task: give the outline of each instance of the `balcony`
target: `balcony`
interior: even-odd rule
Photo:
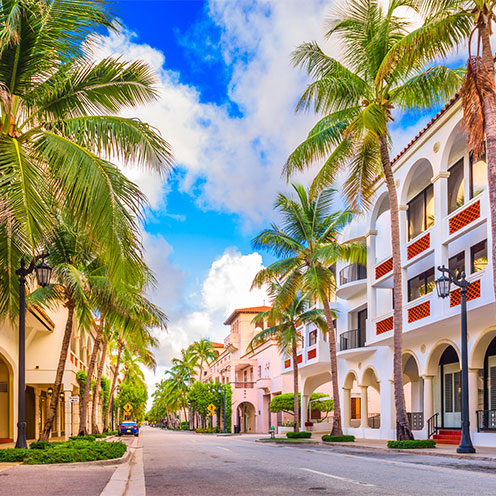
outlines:
[[[267,377],[263,377],[265,378],[261,378],[257,379],[256,384],[256,388],[259,389],[264,389],[268,391],[270,391],[271,385],[271,378]]]
[[[255,382],[235,382],[231,384],[233,384],[235,389],[253,389],[255,384]]]
[[[340,351],[344,351],[359,348],[365,346],[365,329],[355,329],[344,332],[340,336]]]
[[[337,296],[341,298],[346,299],[351,297],[366,289],[367,279],[367,271],[365,266],[357,264],[350,264],[342,269],[339,274],[339,286],[337,290]]]
[[[303,373],[313,373],[328,369],[330,361],[329,346],[327,342],[323,340],[318,340],[317,343],[305,347],[298,352],[297,357],[298,369]],[[293,370],[292,358],[282,358],[282,374],[292,372]]]
[[[444,238],[451,241],[459,237],[472,230],[479,225],[485,222],[488,216],[488,205],[487,192],[478,195],[450,214],[445,218],[444,231]]]

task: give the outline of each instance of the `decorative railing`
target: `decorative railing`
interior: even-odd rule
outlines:
[[[376,335],[380,335],[386,332],[393,330],[393,315],[378,321],[376,321]]]
[[[407,413],[409,423],[412,430],[422,430],[424,426],[424,416],[423,412],[411,412]]]
[[[235,382],[234,384],[235,388],[250,389],[254,388],[254,382]]]
[[[458,213],[453,216],[448,220],[449,226],[449,235],[451,235],[469,224],[480,217],[481,213],[481,209],[480,200],[478,200],[473,203],[462,210]]]
[[[392,257],[377,265],[375,268],[375,279],[377,280],[384,276],[393,270],[393,261]]]
[[[422,319],[431,315],[430,300],[424,302],[407,309],[408,317],[408,324]]]
[[[438,423],[439,415],[440,414],[436,413],[434,415],[427,420],[428,432],[428,438],[430,438],[438,432],[439,428]]]
[[[477,410],[477,432],[492,431],[496,431],[496,410]]]
[[[365,334],[364,330],[360,329],[350,330],[345,332],[340,335],[340,351],[343,351],[363,347],[365,344]]]
[[[376,413],[369,413],[368,416],[368,424],[369,428],[375,429],[379,429],[380,428],[381,420],[381,415]]]
[[[424,251],[430,248],[430,233],[428,233],[423,236],[417,239],[410,243],[407,247],[407,259],[410,260]]]
[[[471,282],[470,286],[467,289],[466,297],[468,302],[481,296],[481,282],[479,278],[478,280]],[[456,289],[450,293],[450,307],[458,306],[461,302],[461,293],[460,289]]]
[[[314,348],[307,351],[307,359],[309,360],[313,359],[317,357],[317,350],[318,349]]]
[[[367,271],[365,266],[358,264],[351,264],[341,269],[340,274],[340,285],[343,285],[361,280],[366,280],[367,276]]]

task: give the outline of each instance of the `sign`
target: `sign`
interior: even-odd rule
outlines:
[[[209,415],[212,416],[214,415],[216,410],[216,406],[212,403],[210,405],[209,404],[207,408],[209,411]]]
[[[126,403],[123,408],[126,413],[129,414],[133,409],[132,405],[128,403]]]
[[[79,403],[79,396],[70,396],[69,399],[71,403]]]

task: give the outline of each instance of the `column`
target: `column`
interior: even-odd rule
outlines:
[[[470,428],[471,432],[477,432],[477,416],[476,412],[478,408],[478,381],[479,369],[470,369],[470,367],[468,371],[469,403],[469,414]]]
[[[308,404],[309,396],[307,395],[301,395],[301,407],[300,412],[301,410],[300,428],[301,430],[305,430],[305,422],[307,422],[308,414]]]
[[[342,410],[342,421],[343,427],[350,428],[351,406],[351,388],[343,387],[343,402],[341,406]]]
[[[361,418],[361,422],[360,427],[363,428],[368,428],[368,387],[366,386],[361,385],[360,387],[361,391],[361,413],[360,411]]]
[[[394,433],[396,430],[396,417],[394,397],[394,381],[390,378],[389,380],[380,380],[380,396],[381,418],[381,430],[385,431],[384,435],[391,436],[391,429],[394,429]]]
[[[423,376],[424,384],[423,404],[424,422],[424,428],[428,427],[427,426],[427,420],[432,417],[434,413],[433,408],[433,376],[428,376]]]
[[[376,289],[372,287],[371,283],[375,280],[374,267],[376,263],[376,241],[377,231],[372,230],[367,232],[366,236],[367,250],[367,273],[368,277],[367,284],[367,296],[368,318],[371,319],[377,316],[376,301]]]

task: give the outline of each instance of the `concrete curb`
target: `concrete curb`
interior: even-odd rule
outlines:
[[[467,455],[455,453],[438,452],[430,451],[432,448],[422,449],[403,449],[385,448],[373,446],[369,446],[357,445],[350,442],[349,443],[327,442],[322,442],[321,444],[327,447],[331,447],[335,446],[349,448],[366,451],[374,451],[386,453],[394,452],[398,453],[416,455],[424,455],[438,457],[444,457],[468,460],[474,460],[487,461],[496,463],[496,457],[487,456],[475,454],[471,455]]]
[[[254,441],[257,443],[266,444],[289,445],[293,446],[306,445],[315,445],[319,444],[319,440],[315,440],[307,439],[299,441],[291,440],[286,441],[281,439],[282,440],[262,440],[258,439]]]

